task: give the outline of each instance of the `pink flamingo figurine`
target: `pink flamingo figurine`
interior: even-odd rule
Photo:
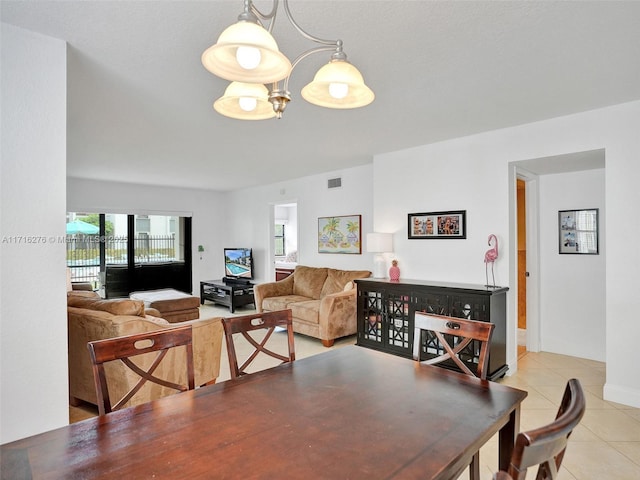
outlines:
[[[489,287],[488,280],[488,263],[491,263],[492,276],[493,282],[493,288],[495,288],[494,263],[498,256],[498,242],[497,238],[494,234],[490,234],[488,238],[488,245],[490,246],[492,245],[491,241],[493,240],[495,243],[492,249],[487,250],[484,257],[486,282],[487,287]]]

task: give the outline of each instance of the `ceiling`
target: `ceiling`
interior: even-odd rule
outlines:
[[[289,86],[293,97],[282,119],[247,122],[221,117],[212,108],[212,102],[222,94],[227,83],[202,68],[200,54],[215,42],[220,32],[241,14],[243,1],[1,1],[1,21],[68,41],[68,176],[73,177],[225,191],[368,164],[377,154],[640,99],[640,2],[459,1],[325,1],[291,0],[290,7],[295,19],[306,31],[323,38],[343,40],[348,59],[358,67],[377,96],[370,106],[352,110],[329,110],[306,103],[298,93],[330,56],[316,53],[301,62],[292,73]],[[273,33],[282,51],[291,59],[314,45],[297,34],[280,11]],[[265,12],[272,8],[269,0],[255,0],[256,7]]]

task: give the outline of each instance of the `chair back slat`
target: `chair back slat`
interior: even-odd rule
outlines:
[[[247,368],[251,365],[258,355],[262,353],[279,360],[284,363],[295,361],[295,350],[292,319],[292,313],[290,309],[277,311],[252,314],[241,316],[224,318],[223,323],[230,367],[231,379],[247,374]],[[279,353],[266,346],[277,326],[287,330],[287,341],[288,355]],[[238,366],[238,356],[233,334],[240,334],[250,344],[253,349],[251,353],[242,364]],[[264,336],[259,340],[249,332],[264,331]]]
[[[490,341],[495,325],[490,323],[439,315],[428,314],[424,312],[416,312],[414,319],[414,329],[413,356],[414,360],[421,361],[422,331],[431,331],[444,351],[430,359],[421,362],[427,364],[438,364],[448,360],[453,362],[463,373],[476,376],[486,380],[488,367],[488,357]],[[478,362],[474,371],[470,369],[468,363],[461,359],[460,355],[469,345],[474,340],[479,342]]]
[[[88,347],[92,363],[99,413],[101,415],[120,409],[148,382],[157,384],[180,392],[195,389],[192,337],[192,329],[191,325],[160,330],[89,342]],[[119,361],[140,378],[121,398],[114,402],[110,397],[109,389],[105,369],[105,363]],[[187,381],[184,385],[153,375],[156,370],[165,358],[169,349],[184,346],[186,350],[186,363]],[[131,358],[156,352],[156,356],[148,368],[143,368]]]
[[[564,393],[556,418],[553,422],[542,427],[524,432],[518,434],[507,474],[500,472],[493,477],[497,479],[510,478],[514,480],[524,480],[528,469],[538,465],[537,480],[552,480],[556,479],[565,453],[570,435],[583,417],[586,407],[586,400],[579,380],[572,379],[567,383]]]

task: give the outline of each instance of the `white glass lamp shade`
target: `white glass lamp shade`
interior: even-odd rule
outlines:
[[[320,68],[314,77],[313,81],[304,87],[301,92],[302,97],[309,102],[316,105],[329,108],[344,109],[363,107],[371,103],[375,97],[374,93],[364,82],[363,77],[356,67],[345,60],[333,60]]]
[[[218,39],[217,43],[205,50],[201,59],[204,67],[212,73],[226,80],[253,83],[259,83],[266,84],[279,81],[289,75],[292,65],[288,58],[281,53],[273,36],[263,27],[253,22],[242,20],[230,26],[222,32]]]
[[[371,253],[387,253],[393,251],[392,237],[392,233],[367,233],[367,251]]]
[[[268,90],[264,85],[238,82],[232,82],[226,89],[223,96],[218,99],[214,102],[213,107],[220,114],[231,118],[245,120],[259,120],[273,118],[276,116],[272,105],[268,100]]]
[[[367,251],[371,253],[375,253],[374,260],[374,265],[373,278],[383,278],[387,277],[386,260],[383,253],[393,252],[392,237],[392,233],[367,233]]]

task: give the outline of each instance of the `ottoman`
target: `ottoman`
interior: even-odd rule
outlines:
[[[161,289],[159,290],[154,290],[135,292],[130,293],[130,298],[144,301],[146,308],[152,308],[158,310],[163,318],[171,323],[176,323],[199,318],[199,314],[200,298],[172,289]]]

